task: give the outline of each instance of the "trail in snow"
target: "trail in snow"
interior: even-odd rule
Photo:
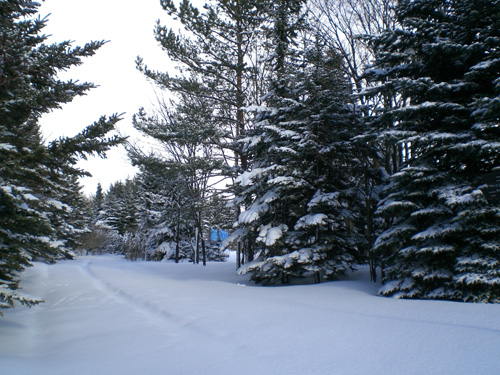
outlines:
[[[207,267],[184,264],[141,262],[128,262],[118,257],[84,257],[52,265],[38,264],[24,273],[22,285],[26,293],[45,299],[45,303],[30,309],[23,307],[8,311],[0,321],[0,372],[18,375],[31,374],[43,375],[66,374],[78,375],[177,374],[274,374],[372,374],[377,375],[398,374],[469,374],[500,374],[500,306],[432,301],[397,300],[374,296],[377,285],[371,284],[365,271],[359,272],[342,281],[312,285],[277,287],[252,286],[248,279],[236,276],[234,263],[209,263]]]
[[[116,283],[117,280],[133,279],[135,275],[128,274],[128,278],[124,275],[114,278],[115,284],[112,284],[94,271],[92,265],[92,260],[89,259],[81,264],[79,268],[82,273],[92,281],[96,288],[117,301],[128,306],[143,315],[153,323],[158,329],[164,329],[168,326],[170,330],[177,328],[189,330],[190,334],[204,337],[196,337],[197,340],[204,340],[208,338],[211,342],[208,345],[213,345],[215,341],[220,341],[225,339],[219,335],[220,331],[211,332],[200,323],[196,323],[202,319],[198,318],[190,319],[190,315],[178,316],[169,312],[166,307],[159,306],[154,300],[148,301],[139,295],[130,294]],[[242,343],[226,349],[226,351],[231,352],[239,350],[249,353],[259,354],[252,348]]]
[[[84,275],[90,279],[97,289],[103,292],[107,295],[121,303],[128,305],[133,309],[155,320],[159,318],[165,321],[170,321],[175,318],[165,310],[159,308],[154,304],[133,296],[127,293],[123,290],[115,286],[114,286],[100,278],[93,272],[90,266],[90,259],[81,265],[79,269]]]

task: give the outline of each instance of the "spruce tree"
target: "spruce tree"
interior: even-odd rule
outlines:
[[[95,196],[92,197],[92,222],[95,223],[100,212],[102,211],[104,203],[104,194],[101,183],[99,182],[97,186]]]
[[[486,198],[483,175],[495,172],[499,162],[498,129],[498,115],[494,109],[498,102],[498,53],[500,38],[498,23],[500,13],[499,2],[486,0],[460,1],[445,1],[441,0],[413,1],[404,0],[399,2],[397,12],[402,28],[388,31],[373,40],[379,56],[370,72],[380,83],[372,92],[396,98],[393,106],[382,108],[370,123],[381,132],[399,138],[401,169],[395,174],[378,209],[378,214],[386,220],[387,228],[376,240],[373,248],[387,264],[381,294],[408,298],[434,298],[467,301],[500,302],[500,243],[498,239],[500,228],[500,213],[497,200]]]
[[[58,80],[56,73],[82,63],[80,58],[93,55],[104,42],[91,42],[82,47],[72,47],[70,41],[49,45],[45,43],[47,36],[41,33],[48,20],[35,17],[39,3],[32,1],[9,0],[0,2],[0,289],[0,307],[13,307],[15,300],[28,305],[37,302],[23,297],[18,292],[18,274],[36,260],[53,261],[63,254],[66,245],[70,245],[72,234],[70,214],[77,190],[73,178],[87,173],[75,167],[78,158],[94,153],[104,156],[106,150],[124,140],[117,137],[105,138],[106,133],[114,129],[119,117],[103,118],[74,137],[55,140],[48,145],[43,143],[38,122],[41,115],[57,108],[93,88],[93,84]]]
[[[182,197],[182,193],[178,191],[179,195],[172,195],[168,194],[169,188],[171,184],[171,180],[166,177],[166,171],[162,163],[156,163],[153,157],[148,156],[139,164],[135,158],[136,163],[141,165],[141,171],[138,176],[139,193],[138,212],[139,210],[138,230],[145,239],[145,252],[147,259],[160,260],[166,258],[176,258],[171,246],[176,240],[185,237],[180,233],[185,230],[182,218],[184,212],[182,209],[184,202],[179,201]],[[180,253],[179,253],[176,260],[179,261]]]
[[[138,188],[137,183],[133,180],[127,180],[124,182],[119,181],[111,185],[104,198],[103,209],[99,217],[99,225],[103,226],[116,231],[123,236],[127,233],[134,232],[137,226],[137,204],[138,200],[137,193]]]
[[[269,31],[271,44],[276,46],[275,76],[267,100],[268,106],[260,109],[248,146],[254,161],[253,168],[238,179],[241,190],[235,203],[248,206],[239,217],[237,230],[229,240],[242,241],[258,255],[258,260],[241,268],[240,273],[252,272],[252,280],[259,282],[287,282],[290,276],[299,276],[314,272],[317,278],[333,279],[354,266],[358,259],[362,238],[353,225],[357,214],[350,203],[355,192],[353,170],[356,160],[351,139],[356,133],[357,118],[349,101],[350,87],[340,70],[341,60],[334,51],[323,49],[321,41],[308,37],[304,14],[300,3],[279,2],[274,10],[275,28]]]

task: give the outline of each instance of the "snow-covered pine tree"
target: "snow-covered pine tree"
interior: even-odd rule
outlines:
[[[61,240],[64,244],[60,249],[60,257],[68,258],[72,258],[77,250],[81,248],[80,238],[89,231],[90,220],[92,216],[88,205],[88,201],[81,191],[81,186],[76,175],[67,175],[60,182],[60,188],[57,194],[57,200],[63,205],[60,207],[55,207],[50,217],[53,225],[56,230],[56,237]],[[53,198],[56,198],[56,191],[52,192]]]
[[[92,215],[91,220],[94,224],[95,223],[100,212],[102,211],[104,203],[104,194],[101,183],[99,182],[97,186],[95,195],[92,198],[91,207],[92,205]]]
[[[264,41],[265,25],[269,24],[268,10],[274,6],[272,1],[256,0],[208,0],[201,9],[188,0],[173,1],[165,0],[160,2],[168,14],[181,23],[183,30],[175,31],[169,27],[158,25],[156,29],[156,38],[172,60],[177,64],[179,74],[156,72],[148,69],[139,58],[138,67],[161,88],[167,90],[176,95],[188,94],[197,95],[205,100],[210,99],[213,110],[212,116],[205,121],[218,132],[217,137],[209,139],[213,148],[217,150],[220,160],[225,161],[221,174],[233,183],[235,178],[248,169],[251,163],[250,157],[244,150],[239,140],[245,137],[247,131],[252,124],[253,113],[243,109],[252,104],[260,104],[261,97],[267,90],[270,60]],[[228,183],[226,190],[230,190],[235,186]],[[237,216],[241,207],[235,207]]]
[[[398,98],[393,107],[386,106],[371,121],[379,130],[399,137],[402,148],[402,169],[395,174],[377,211],[386,220],[387,228],[375,241],[374,250],[380,254],[387,264],[383,280],[385,285],[379,293],[406,298],[430,298],[469,301],[500,302],[500,211],[497,200],[487,200],[481,189],[486,188],[481,175],[493,172],[499,166],[500,148],[498,141],[498,99],[500,30],[499,26],[500,2],[492,0],[450,1],[437,0],[417,1],[401,0],[396,11],[403,28],[388,31],[373,39],[379,55],[371,72],[380,83],[373,92]]]
[[[302,74],[298,74],[299,79],[303,78],[304,86],[301,95],[303,99],[303,118],[307,120],[303,138],[296,148],[302,160],[304,178],[314,189],[314,195],[308,198],[306,214],[300,218],[294,228],[299,234],[296,238],[300,240],[303,251],[307,251],[310,261],[309,270],[313,269],[326,279],[335,278],[361,261],[361,251],[367,247],[363,234],[364,222],[361,216],[361,210],[364,202],[360,204],[358,187],[364,175],[364,170],[360,168],[360,153],[352,139],[360,132],[360,117],[351,101],[351,86],[347,77],[342,69],[342,59],[335,51],[322,47],[324,44],[320,38],[314,45],[309,46],[305,56],[308,66]]]
[[[181,240],[185,240],[189,236],[186,223],[187,211],[183,209],[187,204],[188,197],[184,190],[177,182],[174,176],[170,176],[162,161],[151,155],[140,157],[136,154],[133,161],[140,166],[141,171],[138,176],[140,199],[138,208],[139,212],[139,226],[138,230],[145,239],[145,249],[146,259],[151,260],[173,259],[177,262],[187,257],[181,246]]]
[[[88,203],[87,212],[88,231],[87,229],[81,237],[81,250],[84,250],[87,254],[91,253],[96,254],[109,253],[113,253],[117,251],[122,251],[123,238],[118,232],[106,224],[106,213],[105,208],[106,196],[102,189],[102,185],[98,183],[95,194],[87,199]]]
[[[167,13],[182,24],[183,30],[177,32],[172,28],[158,24],[155,31],[156,38],[170,58],[178,65],[179,75],[152,71],[139,59],[138,66],[141,71],[161,88],[168,90],[176,95],[188,94],[211,100],[214,111],[211,117],[206,119],[220,132],[219,139],[212,139],[213,146],[221,149],[227,162],[225,173],[232,178],[248,168],[248,158],[234,141],[244,135],[250,122],[248,114],[243,108],[257,101],[263,93],[267,60],[262,55],[262,32],[261,25],[266,22],[265,8],[271,1],[255,0],[207,0],[202,9],[198,9],[190,0],[183,0],[176,2],[169,0],[162,0],[161,4]]]
[[[308,39],[300,2],[294,3],[290,10],[288,2],[279,2],[275,10],[276,28],[272,34],[276,47],[276,74],[272,89],[267,98],[268,107],[260,108],[252,135],[248,140],[248,147],[254,159],[253,168],[238,179],[242,192],[236,199],[236,204],[244,204],[248,207],[239,217],[237,230],[227,241],[243,241],[258,254],[258,259],[241,268],[240,273],[252,272],[252,280],[265,283],[281,281],[286,283],[288,278],[314,272],[318,278],[332,279],[353,267],[357,260],[361,238],[354,225],[355,217],[350,202],[354,193],[353,167],[356,160],[350,140],[356,131],[356,116],[348,101],[350,92],[349,84],[340,71],[340,58],[332,51],[323,50],[322,43]]]
[[[74,176],[82,176],[84,172],[75,167],[78,158],[95,152],[104,155],[105,151],[122,140],[116,137],[104,138],[109,131],[113,130],[120,117],[104,118],[75,137],[56,140],[47,145],[42,142],[38,121],[41,115],[59,107],[63,103],[69,102],[76,96],[85,94],[94,84],[57,80],[57,72],[81,64],[81,58],[92,55],[104,42],[92,42],[82,47],[72,47],[70,41],[50,45],[44,44],[47,36],[40,33],[46,24],[46,19],[34,18],[40,3],[32,1],[9,0],[0,2],[0,308],[12,307],[15,301],[29,305],[36,302],[18,295],[18,274],[35,260],[53,261],[61,255],[70,229],[68,213],[73,202],[65,201],[69,189],[75,188],[70,182]]]
[[[128,233],[136,232],[137,224],[137,208],[138,198],[137,194],[138,188],[137,184],[135,180],[128,179],[124,182],[119,181],[111,185],[105,196],[103,207],[99,220],[102,226],[107,227],[116,231],[123,236]]]

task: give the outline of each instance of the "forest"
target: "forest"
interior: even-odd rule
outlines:
[[[80,47],[67,42],[47,44],[43,29],[49,20],[38,16],[37,1],[9,0],[0,2],[0,308],[38,304],[19,291],[19,274],[35,261],[54,262],[84,254],[122,253],[129,260],[210,262],[225,260],[224,249],[236,250],[237,273],[248,274],[256,284],[278,285],[309,276],[317,282],[331,280],[368,263],[372,281],[382,280],[381,295],[405,298],[500,303],[500,0],[208,0],[200,9],[188,0],[159,0],[165,12],[182,25],[181,31],[159,23],[155,27],[155,39],[177,68],[171,71],[152,70],[140,56],[136,61],[137,69],[167,95],[153,107],[134,109],[133,125],[148,141],[148,146],[113,132],[122,115],[103,116],[75,137],[63,137],[47,143],[41,138],[39,118],[95,87],[94,83],[59,80],[57,73],[81,64],[84,58],[95,54],[105,41],[92,41]],[[124,143],[132,164],[140,170],[132,180],[117,182],[104,191],[100,185],[92,198],[82,195],[79,178],[92,172],[79,169],[76,162],[91,155],[104,156],[110,148]]]

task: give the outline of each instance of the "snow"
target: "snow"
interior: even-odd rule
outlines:
[[[251,223],[259,218],[261,212],[263,212],[267,206],[268,205],[264,205],[254,204],[248,210],[244,211],[240,214],[238,219],[240,223],[247,224]]]
[[[4,143],[0,143],[0,150],[13,151],[17,148],[16,147],[12,145]]]
[[[456,251],[455,247],[448,245],[440,245],[438,246],[432,246],[420,248],[416,253],[418,254],[429,253],[434,254],[452,252]]]
[[[290,374],[363,374],[384,375],[388,374],[495,375],[500,373],[500,305],[408,300],[381,297],[374,295],[380,286],[369,282],[368,269],[364,268],[340,281],[319,284],[272,287],[255,286],[248,281],[248,276],[236,276],[233,256],[231,262],[202,265],[147,262],[128,262],[117,256],[80,257],[52,265],[38,263],[22,275],[23,293],[47,301],[32,308],[19,307],[4,311],[5,316],[0,319],[0,365],[2,374],[31,375],[70,374],[74,375],[197,374],[211,375]]]
[[[278,134],[281,138],[288,139],[300,139],[300,134],[295,131],[286,129],[273,125],[268,125],[263,127],[263,128]],[[303,122],[299,121],[289,121],[291,122],[281,123],[280,122],[281,126],[295,124],[300,124]]]
[[[65,211],[70,212],[72,211],[72,208],[69,206],[57,200],[53,199],[47,199],[46,202],[47,204],[56,208],[56,209]]]
[[[500,59],[496,58],[495,59],[484,61],[481,62],[471,67],[470,70],[483,70],[488,69],[495,64],[499,63],[500,61]]]
[[[437,224],[431,226],[425,230],[418,233],[412,236],[412,240],[418,240],[423,241],[432,238],[436,238],[452,234],[461,230],[462,229],[459,223],[453,223],[451,224]]]
[[[290,185],[298,187],[299,187],[305,184],[301,181],[297,181],[295,178],[288,176],[279,176],[271,179],[267,182],[271,185]]]
[[[248,231],[244,228],[240,228],[233,230],[231,234],[222,241],[221,247],[224,249],[228,248],[228,247],[236,241],[242,236],[244,236],[247,232]]]
[[[253,179],[265,171],[265,169],[261,168],[254,168],[249,172],[246,171],[236,178],[235,182],[241,184],[241,186],[247,186],[253,184]]]
[[[34,201],[38,201],[39,199],[35,196],[32,194],[23,194],[23,198],[26,200]]]
[[[376,249],[384,244],[388,241],[392,241],[403,233],[407,232],[411,232],[415,230],[414,226],[404,223],[398,225],[394,225],[385,231],[378,237],[373,246]]]
[[[318,206],[322,204],[326,204],[329,206],[334,207],[338,207],[340,206],[339,201],[340,193],[338,192],[332,192],[326,193],[322,190],[318,190],[308,204],[308,207],[311,208]]]
[[[318,214],[309,214],[304,216],[300,218],[295,226],[295,229],[298,230],[306,228],[313,226],[321,225],[325,224],[328,217],[327,215],[320,213],[316,213]]]
[[[258,236],[257,241],[261,241],[262,242],[267,246],[271,246],[275,244],[277,240],[279,240],[283,235],[283,231],[286,231],[288,229],[285,225],[281,225],[277,227],[273,227],[270,225],[264,225],[266,226],[262,227],[259,233],[259,238]]]

